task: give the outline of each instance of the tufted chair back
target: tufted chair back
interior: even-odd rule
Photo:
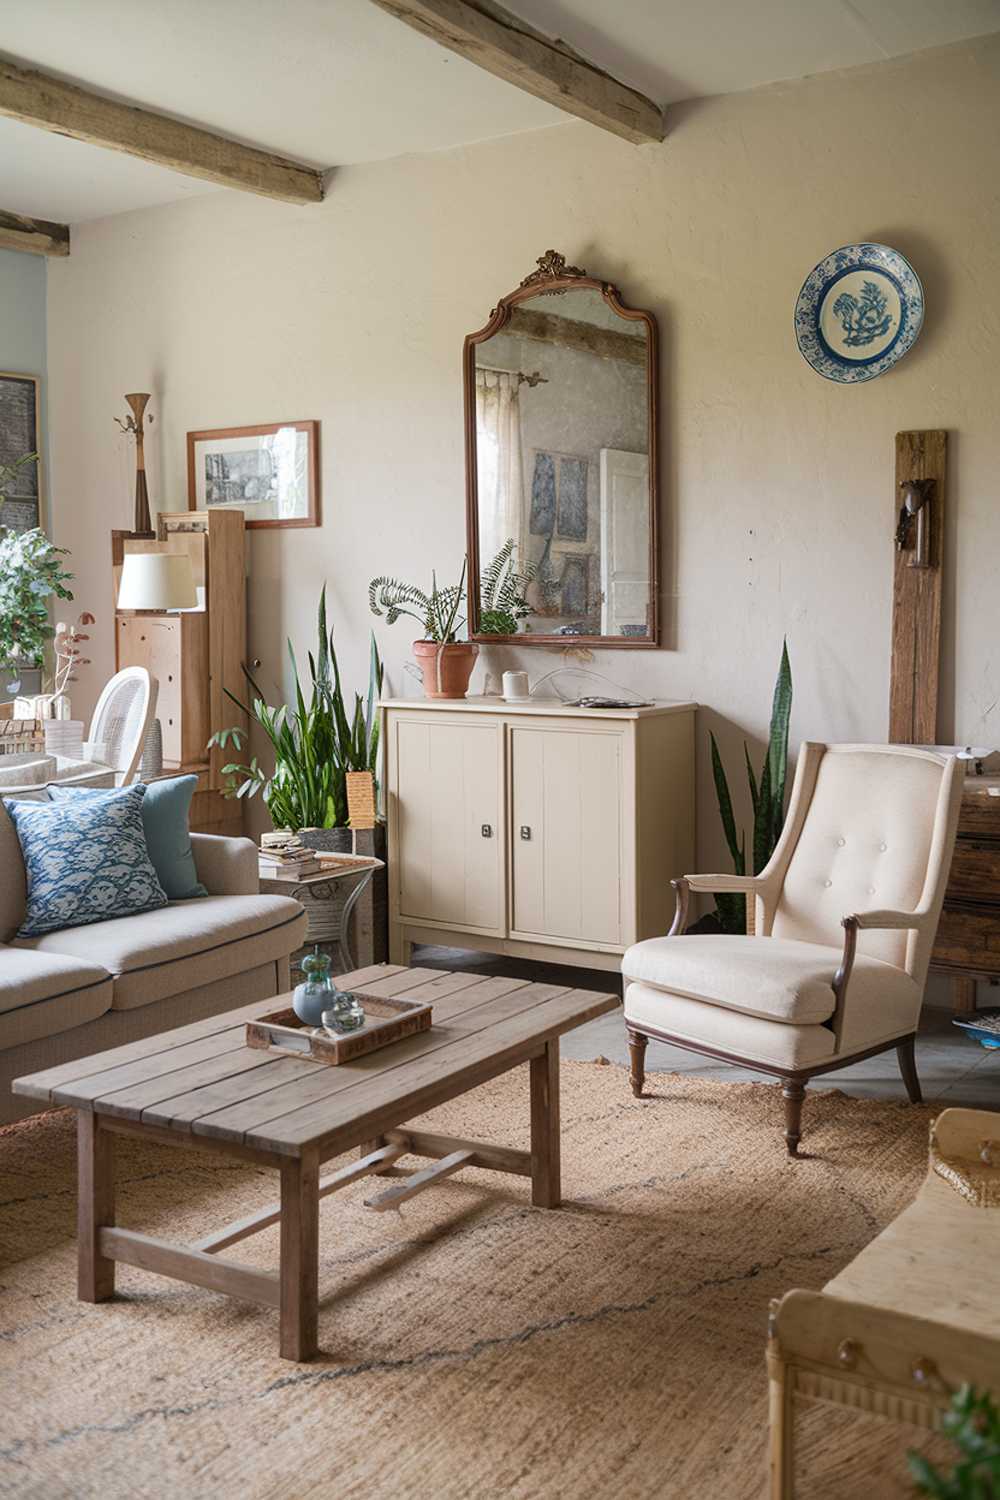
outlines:
[[[896,929],[862,931],[858,951],[905,969],[922,985],[929,962],[937,916],[944,896],[963,783],[963,765],[954,758],[910,747],[804,744],[782,837],[767,870],[774,896],[767,904],[759,930],[771,935],[839,947],[843,943],[842,918],[848,914],[885,909],[931,909],[935,920],[921,932]]]

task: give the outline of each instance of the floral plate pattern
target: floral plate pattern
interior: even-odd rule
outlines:
[[[883,244],[863,243],[835,249],[810,272],[799,293],[794,318],[796,339],[800,351],[811,366],[826,378],[839,383],[856,383],[869,380],[885,372],[911,348],[921,330],[924,310],[924,293],[918,275],[900,253]]]

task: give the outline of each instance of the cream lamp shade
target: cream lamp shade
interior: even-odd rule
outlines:
[[[196,607],[198,602],[191,561],[187,553],[127,553],[122,565],[117,604],[120,609],[153,610],[187,609]]]

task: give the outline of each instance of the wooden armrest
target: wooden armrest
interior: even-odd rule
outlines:
[[[917,912],[908,912],[888,909],[853,914],[844,918],[842,923],[846,927],[850,922],[860,929],[920,929],[927,921],[927,913]]]
[[[692,891],[707,893],[754,892],[760,888],[762,881],[760,876],[728,874],[707,874],[703,875],[686,875],[684,879]]]

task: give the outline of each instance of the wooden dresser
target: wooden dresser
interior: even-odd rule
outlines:
[[[637,940],[667,933],[674,912],[670,880],[694,868],[695,704],[677,703],[608,711],[571,708],[554,699],[513,706],[496,697],[459,700],[390,700],[382,704],[389,853],[390,961],[406,964],[413,943],[428,943],[615,970],[626,947]]]
[[[976,981],[1000,979],[1000,776],[990,775],[966,778],[956,848],[932,958],[933,970],[953,976],[954,1010],[968,1014],[976,1009]]]

